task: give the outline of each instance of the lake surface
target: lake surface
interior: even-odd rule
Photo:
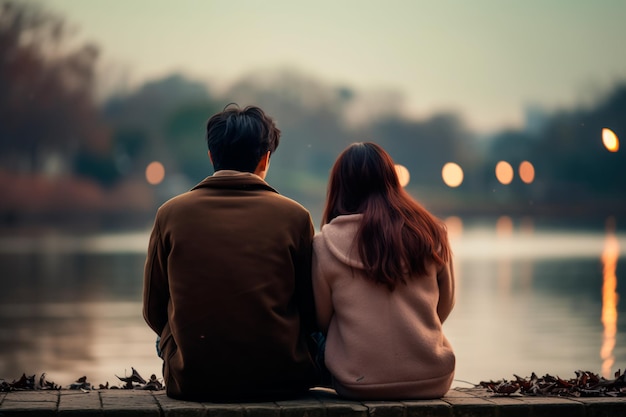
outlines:
[[[626,279],[623,264],[626,253],[626,234],[609,230],[553,230],[535,227],[531,221],[514,222],[505,217],[470,227],[457,218],[448,219],[454,254],[457,283],[457,303],[444,328],[457,354],[456,387],[485,380],[547,373],[569,378],[579,369],[610,376],[619,368],[626,368],[626,302],[619,301],[620,281]],[[146,378],[153,373],[161,378],[161,362],[156,356],[154,346],[155,336],[144,322],[141,313],[142,273],[149,231],[76,237],[54,234],[39,237],[0,237],[0,379],[13,380],[25,373],[30,375],[45,372],[48,379],[65,386],[84,375],[94,384],[120,384],[116,377],[130,374],[132,366]]]

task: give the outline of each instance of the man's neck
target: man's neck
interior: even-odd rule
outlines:
[[[225,170],[219,170],[214,172],[213,176],[218,176],[216,177],[225,176],[250,175],[254,175],[262,179],[265,179],[259,175],[255,173],[240,171],[223,169]]]

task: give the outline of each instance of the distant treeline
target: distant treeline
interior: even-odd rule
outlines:
[[[527,127],[498,132],[489,138],[479,137],[465,126],[461,114],[443,113],[419,120],[403,117],[392,94],[372,97],[346,86],[332,86],[298,73],[283,71],[257,74],[239,81],[225,93],[215,94],[211,86],[176,73],[129,91],[118,92],[100,104],[93,100],[93,88],[98,82],[96,68],[99,48],[92,44],[73,49],[67,47],[70,34],[63,19],[33,4],[0,0],[0,191],[5,197],[0,204],[0,220],[11,221],[27,213],[98,213],[145,213],[148,217],[159,203],[213,173],[206,152],[204,129],[207,118],[231,102],[260,105],[275,119],[283,133],[280,146],[272,161],[268,181],[280,191],[310,208],[318,222],[330,167],[340,151],[350,142],[374,141],[386,148],[398,163],[407,167],[412,177],[407,189],[427,206],[443,216],[455,214],[488,215],[602,216],[626,213],[626,149],[611,153],[602,145],[602,128],[609,128],[620,138],[626,138],[626,82],[618,83],[592,106],[580,106],[549,113],[536,112]],[[521,181],[517,171],[511,185],[500,185],[494,174],[495,164],[504,159],[516,169],[523,160],[533,163],[536,178],[529,185]],[[452,189],[443,183],[440,170],[447,161],[461,165],[465,178],[460,186]],[[150,187],[143,178],[146,165],[154,160],[162,162],[166,171],[165,182]]]

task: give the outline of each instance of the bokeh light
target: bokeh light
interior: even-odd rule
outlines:
[[[462,168],[457,164],[452,162],[448,162],[443,166],[442,171],[442,177],[445,184],[452,188],[457,187],[462,184],[464,178],[464,174]]]
[[[146,179],[149,184],[154,185],[160,184],[163,180],[165,176],[165,171],[164,167],[162,163],[157,161],[152,161],[146,168],[145,175]]]
[[[533,164],[528,161],[524,161],[520,163],[519,170],[519,175],[521,179],[524,183],[529,184],[533,182],[535,177],[535,170]]]
[[[505,161],[501,161],[497,163],[495,170],[495,174],[498,181],[506,186],[512,182],[514,175],[514,171],[512,165]]]
[[[607,128],[602,128],[602,140],[605,147],[608,151],[613,152],[617,152],[619,149],[619,140],[617,136],[611,129]]]
[[[410,174],[408,170],[405,166],[397,164],[395,166],[396,171],[400,184],[403,188],[407,186],[410,180]]]

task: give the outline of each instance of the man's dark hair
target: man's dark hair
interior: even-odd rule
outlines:
[[[254,172],[261,158],[269,151],[273,153],[278,146],[281,132],[275,125],[273,119],[266,115],[263,110],[255,106],[248,106],[242,109],[237,106],[228,104],[223,111],[214,115],[208,120],[206,137],[208,148],[211,154],[214,170],[235,170],[245,172]]]

